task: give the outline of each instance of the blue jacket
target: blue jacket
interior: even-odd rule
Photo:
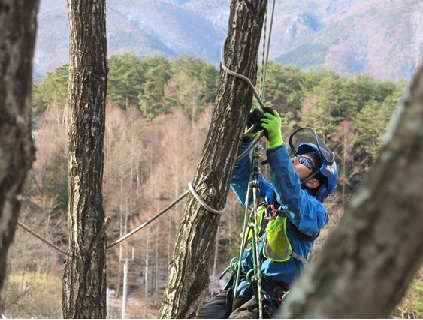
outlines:
[[[319,231],[328,223],[328,214],[326,209],[323,204],[305,190],[301,188],[301,183],[295,171],[292,166],[291,159],[284,143],[282,146],[267,152],[267,158],[270,168],[270,175],[272,183],[269,182],[259,173],[259,187],[261,196],[265,197],[266,203],[273,204],[273,197],[276,193],[276,200],[280,205],[279,209],[283,209],[288,218],[286,230],[292,245],[293,251],[306,259],[313,246],[313,242],[308,241],[300,235],[299,231],[308,236],[315,237],[319,234]],[[261,270],[262,276],[278,282],[282,282],[289,287],[304,266],[302,261],[292,257],[287,262],[277,262],[266,259],[262,254],[262,250],[263,242],[260,242]],[[246,195],[248,188],[249,178],[251,166],[251,159],[247,156],[238,161],[235,166],[233,177],[231,183],[231,187],[242,204],[246,206]],[[244,272],[246,272],[253,267],[252,255],[252,251],[245,251],[241,263]],[[241,296],[243,291],[248,284],[242,282],[239,289]],[[248,148],[248,144],[242,144],[240,150],[240,154]]]

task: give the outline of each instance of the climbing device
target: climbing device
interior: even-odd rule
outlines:
[[[259,224],[261,221],[257,212],[259,199],[259,172],[258,161],[261,155],[260,150],[261,146],[256,145],[253,151],[252,160],[252,175],[251,186],[253,197],[253,205],[254,227],[254,238],[252,242],[253,257],[254,265],[253,274],[254,272],[254,277],[251,282],[257,282],[257,295],[259,315],[259,319],[263,319],[263,304],[261,276],[261,266],[259,250],[260,229]],[[247,280],[250,278],[247,273]]]

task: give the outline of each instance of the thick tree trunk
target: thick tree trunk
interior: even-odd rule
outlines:
[[[383,149],[351,203],[341,223],[328,240],[317,258],[295,285],[280,313],[282,318],[387,318],[406,291],[413,276],[421,264],[423,256],[423,203],[422,199],[423,177],[423,66],[415,76],[404,99],[399,105]]]
[[[68,219],[70,240],[68,258],[65,265],[65,271],[63,279],[63,301],[62,305],[64,318],[106,318],[106,293],[107,289],[106,276],[106,240],[103,228],[104,224],[104,217],[102,193],[103,168],[104,164],[104,138],[107,61],[107,46],[105,12],[105,0],[68,0],[70,28],[69,114],[68,193],[69,191]]]
[[[208,211],[190,194],[185,207],[183,219],[178,233],[172,261],[169,266],[168,281],[160,314],[160,318],[193,318],[207,295],[209,284],[209,262],[220,217]],[[245,81],[228,74],[222,70],[220,74],[220,82],[217,99],[210,127],[203,151],[203,156],[197,168],[193,182],[193,187],[207,205],[217,210],[224,208],[240,139],[246,120],[247,115],[251,107],[253,93]],[[230,13],[228,35],[224,51],[226,64],[229,69],[245,76],[255,83],[257,71],[257,55],[266,4],[265,0],[242,1],[232,0]]]
[[[0,254],[0,298],[6,276],[7,256],[10,245],[13,241],[21,204],[17,197],[21,194],[25,178],[32,165],[35,151],[32,139],[31,110],[32,80],[32,62],[35,43],[37,24],[37,16],[39,1],[9,0],[0,0],[0,138],[0,235],[1,239]],[[0,300],[0,315],[4,310],[4,302]]]

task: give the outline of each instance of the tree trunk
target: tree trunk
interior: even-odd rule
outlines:
[[[155,275],[154,296],[154,304],[155,308],[158,304],[159,296],[160,273],[159,261],[160,257],[160,242],[161,244],[160,229],[161,229],[159,225],[156,225],[155,232]]]
[[[63,301],[62,305],[64,318],[106,318],[107,313],[106,306],[107,283],[106,278],[106,238],[104,232],[104,217],[102,193],[102,187],[104,160],[104,138],[107,61],[107,46],[105,12],[105,0],[68,0],[68,6],[70,26],[69,106],[69,142],[68,165],[68,185],[69,201],[68,205],[69,249],[63,280]]]
[[[379,156],[358,190],[340,224],[327,241],[319,256],[298,280],[283,307],[280,316],[286,318],[387,318],[406,291],[413,276],[421,264],[423,256],[423,242],[421,236],[423,232],[423,204],[422,200],[423,176],[423,65],[415,76],[404,99],[398,106],[388,136]]]
[[[31,110],[32,82],[32,62],[34,50],[37,25],[37,16],[39,1],[9,0],[1,0],[0,5],[0,136],[0,235],[2,240],[0,248],[0,298],[6,276],[7,258],[9,247],[13,241],[21,204],[18,198],[22,191],[22,187],[27,174],[33,164],[35,151],[32,138]],[[4,301],[0,299],[0,315],[4,310]]]
[[[202,157],[196,171],[193,182],[193,187],[205,203],[217,210],[224,208],[241,135],[246,122],[247,115],[251,107],[253,94],[247,82],[228,74],[221,69],[218,94],[211,124],[205,144]],[[160,314],[160,318],[193,318],[204,300],[208,292],[209,281],[208,266],[220,217],[213,213],[209,212],[190,194],[185,205],[184,214],[177,238],[172,260],[169,266],[168,281]],[[228,35],[224,51],[226,65],[229,69],[245,76],[255,83],[257,71],[257,55],[266,4],[266,0],[239,1],[232,0],[229,22]]]

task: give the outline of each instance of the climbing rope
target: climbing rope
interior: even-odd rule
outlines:
[[[257,142],[264,136],[264,131],[261,131],[250,144],[249,148],[237,157],[237,161],[248,155],[253,148],[252,157],[252,170],[250,173],[249,184],[246,197],[246,210],[244,215],[243,232],[243,239],[241,243],[239,259],[240,261],[246,244],[247,238],[245,233],[247,229],[247,215],[249,200],[250,189],[253,189],[253,209],[254,223],[252,247],[254,268],[247,276],[251,281],[254,280],[257,284],[259,319],[263,319],[263,300],[261,284],[261,264],[258,251],[259,235],[260,231],[257,211],[259,198],[258,179],[259,170],[258,167],[258,160],[260,156],[260,147]],[[259,82],[259,93],[250,80],[243,75],[229,69],[226,65],[224,57],[224,50],[227,38],[224,39],[221,50],[221,65],[223,70],[227,73],[246,81],[262,109],[264,108],[263,98],[264,96],[264,87],[267,71],[267,66],[270,44],[267,46],[267,4],[266,7],[263,26],[263,37],[261,58],[261,64]],[[239,283],[241,267],[239,263],[234,288],[234,302],[237,297],[236,289]],[[269,33],[269,40],[272,29],[275,1],[273,1],[272,12]],[[245,134],[250,132],[255,128],[253,127],[247,130]],[[251,277],[252,272],[254,275],[252,280]]]
[[[187,195],[188,195],[189,191],[186,191],[180,195],[177,199],[164,209],[145,222],[140,225],[136,228],[107,246],[107,250],[119,243],[123,241],[131,236],[148,225],[169,210],[179,202]],[[18,220],[18,225],[25,230],[40,240],[53,248],[59,252],[63,254],[67,255],[67,252],[58,247],[35,232]],[[101,230],[98,235],[98,239],[104,234],[107,227],[110,221],[110,220],[106,218],[106,222]]]
[[[249,78],[243,75],[229,69],[226,65],[224,54],[224,50],[227,39],[227,35],[222,43],[221,50],[221,66],[224,71],[229,74],[236,77],[241,79],[247,82],[259,104],[263,109],[265,106],[262,99],[264,95],[264,88],[267,72],[268,57],[270,48],[270,42],[266,41],[267,21],[267,5],[264,19],[263,34],[262,55],[260,75],[259,82],[260,84],[258,93],[252,82]],[[273,1],[272,11],[269,32],[269,40],[270,38],[273,22],[273,16],[275,4],[275,1]],[[267,42],[269,43],[266,47]]]
[[[264,104],[251,81],[249,78],[241,74],[235,72],[229,69],[226,65],[224,58],[224,49],[226,42],[227,38],[226,36],[222,44],[221,51],[221,65],[223,70],[227,73],[243,80],[247,82],[257,100],[261,106],[263,108],[264,108]]]
[[[180,195],[176,200],[164,209],[142,224],[124,236],[115,241],[106,247],[108,249],[123,241],[137,232],[148,225],[155,220],[165,213],[165,212],[169,210],[184,198],[188,193],[188,191],[186,191]]]
[[[270,40],[266,42],[267,20],[267,5],[266,8],[266,12],[264,22],[263,40],[262,53],[262,60],[261,64],[262,66],[261,70],[260,85],[260,95],[261,99],[264,99],[265,87],[264,85],[266,80],[267,72],[268,60],[270,48],[270,41],[271,33],[273,25],[273,20],[275,8],[275,4],[276,0],[272,1],[272,12],[269,27],[269,34],[268,39]],[[264,52],[266,52],[266,56],[265,57]],[[266,46],[267,43],[267,48]]]
[[[264,87],[264,83],[265,63],[265,58],[266,44],[267,18],[267,6],[266,4],[266,9],[264,17],[263,30],[262,52],[261,55],[261,64],[259,82],[259,90],[258,94],[261,99],[263,99]]]
[[[249,154],[251,150],[255,147],[256,143],[263,137],[264,133],[264,131],[261,131],[251,142],[247,149],[241,154],[236,158],[236,162],[237,161],[243,158]]]
[[[246,245],[246,239],[249,233],[249,229],[247,232],[247,227],[249,219],[249,211],[248,204],[250,201],[250,190],[252,178],[252,171],[250,171],[249,179],[248,188],[246,196],[244,216],[242,234],[242,239],[240,247],[239,256],[238,261],[240,261]],[[242,264],[238,263],[237,270],[234,287],[233,294],[233,301],[235,301],[237,297],[237,292],[236,288],[238,287],[241,273],[241,265]],[[235,305],[233,304],[232,304],[232,308]],[[254,144],[250,144],[253,145],[254,147]],[[231,311],[233,311],[233,308],[232,309]]]
[[[261,156],[260,151],[260,146],[257,145],[254,149],[252,157],[252,175],[251,186],[253,197],[253,214],[254,220],[253,239],[252,243],[253,247],[252,249],[253,255],[253,266],[254,266],[252,274],[254,275],[254,278],[249,281],[253,282],[257,282],[257,298],[259,314],[259,319],[263,319],[263,296],[261,290],[261,266],[259,249],[260,233],[259,220],[259,216],[257,212],[259,199],[259,175],[258,160]]]
[[[151,223],[173,207],[178,203],[186,196],[191,192],[196,200],[200,202],[200,203],[206,210],[215,214],[221,214],[226,210],[228,206],[228,202],[226,202],[225,208],[221,210],[217,210],[212,208],[205,203],[194,189],[191,182],[189,182],[189,191],[186,191],[176,198],[176,200],[145,222],[140,225],[136,228],[120,238],[116,240],[106,247],[109,249],[114,246],[125,240]],[[67,254],[66,252],[45,239],[19,221],[18,220],[18,225],[31,234],[43,242],[47,244],[63,254]],[[108,227],[110,220],[106,218],[106,223],[99,234],[100,236],[104,234],[105,230],[102,230]]]
[[[261,285],[262,281],[261,270],[261,264],[259,250],[259,236],[260,238],[259,216],[257,212],[259,199],[259,180],[259,174],[258,161],[261,155],[260,150],[260,146],[257,145],[254,150],[252,157],[252,178],[251,185],[252,183],[253,205],[254,227],[253,255],[254,269],[254,279],[257,283],[259,318],[259,319],[263,319],[263,298]]]
[[[18,220],[17,223],[19,226],[34,236],[40,240],[53,248],[59,252],[65,255],[68,253],[57,246],[52,243],[53,242],[48,241],[32,230],[24,224]]]
[[[164,209],[148,220],[124,236],[115,241],[106,248],[108,249],[119,243],[123,241],[137,232],[158,218],[170,209],[184,198],[188,193],[188,191],[183,192],[176,200]],[[191,182],[187,185],[189,186],[189,190],[193,195],[196,200],[200,202],[200,203],[206,210],[215,214],[220,214],[224,212],[228,206],[228,201],[223,210],[218,210],[214,209],[207,205],[204,201],[198,194],[193,187]]]

